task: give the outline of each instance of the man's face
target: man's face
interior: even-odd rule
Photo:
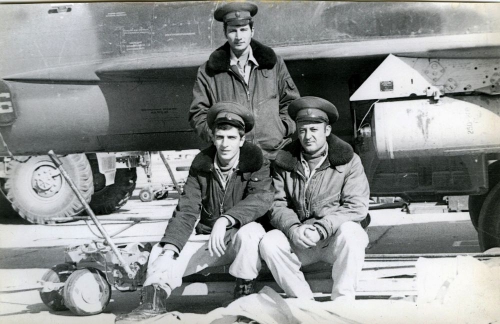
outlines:
[[[301,144],[303,148],[306,153],[313,154],[317,152],[325,145],[327,136],[329,136],[331,132],[331,126],[324,123],[298,122],[298,137]]]
[[[244,144],[245,137],[240,137],[238,129],[234,127],[230,127],[229,129],[225,130],[220,129],[216,129],[214,135],[214,145],[216,146],[217,152],[218,157],[220,162],[230,162],[232,158],[234,158],[239,151],[241,146]]]
[[[226,28],[226,37],[229,44],[234,54],[239,55],[245,52],[249,45],[254,33],[254,29],[248,24],[243,26],[234,26],[228,25]]]

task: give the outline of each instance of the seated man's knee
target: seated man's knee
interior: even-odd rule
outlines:
[[[261,224],[255,222],[251,222],[243,226],[236,232],[235,237],[236,240],[251,240],[260,241],[265,234],[265,231]]]
[[[266,233],[260,242],[259,247],[261,254],[264,259],[268,255],[270,255],[288,245],[289,245],[288,240],[282,231],[278,230],[273,230]]]
[[[349,221],[342,224],[339,228],[336,234],[337,238],[345,242],[345,244],[350,245],[357,246],[361,246],[365,247],[368,243],[368,237],[366,233],[360,224],[355,222]]]

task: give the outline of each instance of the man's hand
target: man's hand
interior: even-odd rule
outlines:
[[[292,230],[291,241],[297,246],[306,249],[316,246],[317,241],[313,241],[309,236],[310,231],[316,231],[315,227],[312,225],[307,224],[303,224],[299,226],[298,226]],[[307,233],[308,235],[306,235],[306,231]],[[319,233],[318,236],[319,238]]]
[[[160,284],[165,282],[165,278],[172,278],[175,272],[174,269],[175,265],[174,264],[174,256],[175,252],[171,250],[166,250],[158,257],[148,269],[148,273],[147,278],[143,286],[155,284]]]
[[[312,242],[316,243],[320,241],[321,240],[321,236],[319,232],[316,227],[313,226],[313,229],[307,228],[305,231],[305,236],[309,238]]]
[[[220,217],[215,223],[212,229],[208,244],[209,251],[211,256],[215,254],[219,257],[225,254],[226,248],[224,241],[226,230],[226,228],[229,224],[229,220],[225,217]]]

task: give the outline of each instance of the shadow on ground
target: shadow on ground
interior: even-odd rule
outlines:
[[[10,203],[2,193],[0,193],[0,224],[30,224],[30,223],[20,217],[17,212],[13,210]]]

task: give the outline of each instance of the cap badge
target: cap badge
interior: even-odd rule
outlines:
[[[312,115],[313,114],[311,109],[308,108],[307,111],[307,115]]]
[[[241,12],[237,11],[236,10],[235,15],[238,19],[240,17],[240,13]]]

